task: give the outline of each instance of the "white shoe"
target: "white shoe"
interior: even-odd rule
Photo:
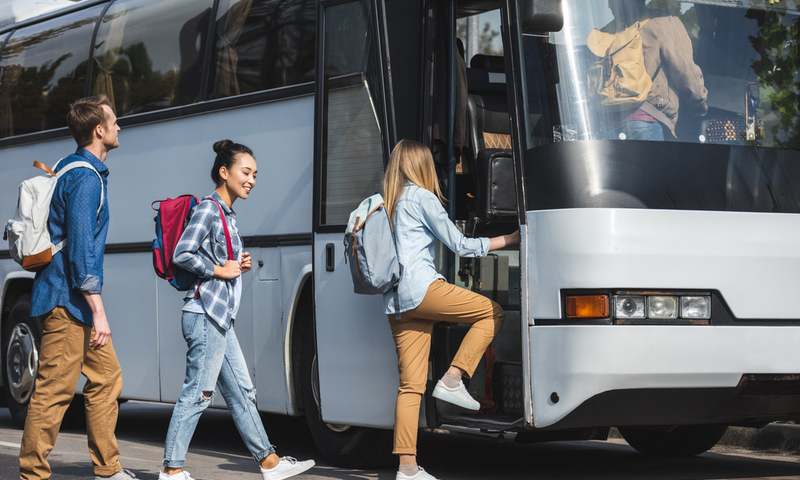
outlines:
[[[432,394],[434,398],[456,405],[465,409],[476,411],[480,410],[480,403],[473,398],[472,397],[467,390],[462,381],[460,381],[458,387],[454,388],[447,387],[442,380],[439,380],[436,385]]]
[[[159,480],[194,480],[187,471],[183,470],[177,474],[171,475],[167,475],[162,471],[159,475]]]
[[[431,475],[425,471],[422,467],[418,467],[419,469],[418,473],[412,476],[408,476],[398,471],[396,476],[396,480],[438,480],[437,478]]]
[[[92,478],[95,480],[135,480],[137,477],[133,473],[128,470],[124,469],[110,476],[102,476],[96,475]]]
[[[260,468],[263,480],[280,480],[292,477],[308,470],[315,465],[314,460],[299,461],[292,457],[281,457],[277,466],[267,470],[267,469]]]

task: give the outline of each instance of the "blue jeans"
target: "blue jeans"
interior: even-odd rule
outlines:
[[[163,466],[171,468],[183,468],[188,447],[201,413],[212,403],[212,395],[206,396],[205,392],[213,393],[215,386],[219,388],[241,436],[255,460],[259,462],[276,451],[269,441],[256,407],[256,392],[250,379],[245,360],[233,328],[226,331],[205,314],[183,312],[181,320],[183,335],[188,345],[186,375],[180,397],[174,408],[166,439]]]
[[[636,140],[664,141],[664,134],[660,122],[650,122],[638,120],[634,120],[618,124],[604,130],[600,134],[601,139]],[[624,133],[624,139],[620,136]]]

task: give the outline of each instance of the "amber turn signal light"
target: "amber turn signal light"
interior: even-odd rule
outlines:
[[[609,297],[606,295],[587,295],[585,296],[570,296],[566,298],[566,314],[567,318],[605,318],[609,317]]]

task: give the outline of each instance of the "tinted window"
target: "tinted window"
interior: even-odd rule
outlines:
[[[326,116],[324,120],[323,187],[320,223],[328,225],[342,225],[347,223],[350,213],[363,199],[381,189],[381,180],[383,172],[383,152],[381,132],[377,119],[382,117],[376,89],[377,66],[373,49],[370,3],[363,0],[326,8],[325,41],[325,86],[324,99]]]
[[[210,71],[209,98],[215,98],[252,92],[313,81],[315,56],[315,0],[221,0],[217,16],[214,57],[214,63]]]
[[[103,93],[111,98],[118,116],[143,112],[193,103],[200,100],[200,85],[206,39],[213,0],[208,0],[121,0],[111,6],[102,20],[95,44],[92,89],[92,94]]]
[[[66,126],[66,117],[70,103],[84,96],[89,49],[93,29],[102,7],[96,7],[18,30],[9,40],[0,57],[0,138],[14,135],[18,135]]]

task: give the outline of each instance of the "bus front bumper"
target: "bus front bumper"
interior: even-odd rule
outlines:
[[[641,425],[645,426],[714,423],[749,425],[762,425],[770,421],[800,419],[800,356],[796,353],[800,340],[800,326],[647,326],[643,325],[547,326],[529,326],[532,415],[527,417],[536,428]]]

